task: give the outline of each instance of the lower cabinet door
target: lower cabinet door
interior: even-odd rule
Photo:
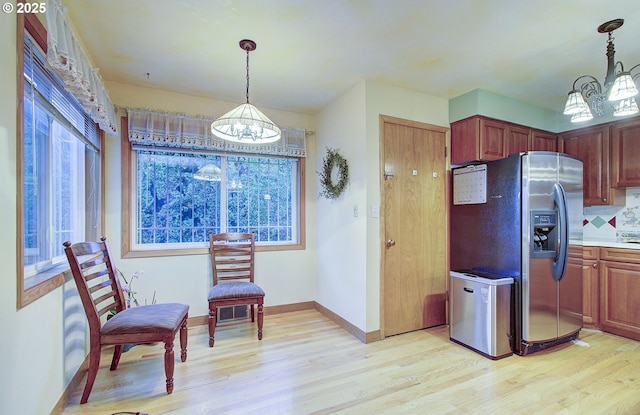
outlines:
[[[606,261],[600,261],[600,324],[602,330],[608,332],[637,340],[640,340],[640,264]]]

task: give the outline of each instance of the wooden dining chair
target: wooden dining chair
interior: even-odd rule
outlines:
[[[215,331],[217,320],[217,311],[219,307],[242,305],[250,305],[251,322],[255,322],[255,315],[254,306],[257,305],[258,340],[262,340],[263,314],[263,302],[265,294],[262,288],[254,283],[254,265],[255,241],[253,233],[227,233],[215,234],[209,232],[209,241],[213,280],[213,285],[208,294],[209,310],[208,326],[209,330],[209,346],[213,348]]]
[[[127,308],[120,283],[106,243],[106,238],[102,237],[100,242],[81,242],[73,244],[68,241],[64,243],[66,255],[88,320],[90,337],[89,365],[86,383],[80,404],[86,403],[90,394],[99,368],[101,351],[102,346],[115,345],[110,370],[116,370],[123,350],[123,345],[131,343],[135,344],[163,342],[165,350],[164,361],[167,393],[171,394],[173,390],[174,356],[174,340],[178,330],[180,334],[181,362],[187,361],[187,322],[189,305],[174,303],[154,304]],[[106,316],[111,309],[117,313],[107,320]]]

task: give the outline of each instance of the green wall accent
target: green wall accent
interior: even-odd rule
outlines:
[[[574,124],[570,122],[570,117],[558,112],[528,104],[518,100],[480,89],[476,89],[449,100],[449,119],[450,123],[475,115],[481,115],[555,133],[559,133],[614,121],[633,117],[615,117],[609,114],[599,117],[595,117],[591,121]]]
[[[450,122],[454,122],[475,115],[481,115],[514,123],[553,132],[558,132],[558,118],[560,114],[553,111],[535,106],[501,95],[481,89],[476,89],[458,97],[454,98],[449,101],[449,110]]]

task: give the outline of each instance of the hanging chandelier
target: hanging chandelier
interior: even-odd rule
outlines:
[[[603,85],[596,78],[590,75],[582,75],[574,81],[572,89],[569,93],[564,110],[564,115],[571,115],[571,122],[578,122],[590,120],[594,117],[592,111],[599,116],[612,111],[614,116],[623,116],[630,115],[640,112],[635,96],[639,93],[635,82],[640,80],[640,70],[635,74],[631,73],[640,67],[640,64],[633,66],[629,71],[625,71],[621,61],[615,62],[615,55],[613,31],[621,27],[624,23],[624,19],[616,19],[604,23],[598,27],[598,33],[608,33],[607,48],[607,71]],[[605,105],[608,101],[609,105]]]
[[[193,178],[199,180],[207,181],[218,182],[222,180],[222,172],[220,168],[214,164],[207,164],[198,170],[193,174]]]
[[[239,42],[240,48],[246,51],[246,103],[243,104],[223,115],[211,124],[211,130],[214,135],[220,138],[231,141],[237,142],[245,140],[256,144],[269,143],[279,140],[281,136],[281,130],[270,119],[254,106],[249,103],[249,52],[256,50],[256,44],[253,40],[244,39]]]

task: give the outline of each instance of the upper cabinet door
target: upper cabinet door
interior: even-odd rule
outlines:
[[[534,151],[549,151],[556,152],[558,147],[557,142],[557,137],[555,134],[544,131],[538,130],[532,130],[530,137],[529,150]]]
[[[482,160],[495,160],[503,158],[507,156],[506,141],[508,125],[504,122],[481,118],[480,121],[480,156]]]
[[[611,159],[612,187],[620,188],[640,186],[640,117],[625,121],[623,121],[612,124],[611,129]]]
[[[451,123],[451,164],[455,165],[472,161],[490,161],[504,158],[511,154],[532,151],[557,151],[557,136],[553,133],[535,129],[525,126],[482,116],[474,116]]]
[[[522,126],[512,125],[508,125],[506,136],[507,151],[507,155],[512,154],[518,153],[525,152],[529,150],[529,145],[530,135],[531,129]]]
[[[507,123],[500,121],[486,118],[479,116],[474,116],[452,123],[451,126],[451,164],[458,164],[471,161],[486,161],[500,159],[506,157],[506,135]]]
[[[585,206],[602,205],[624,204],[624,196],[610,190],[609,167],[609,128],[606,124],[563,133],[559,138],[560,151],[573,156],[583,161],[583,194]]]

